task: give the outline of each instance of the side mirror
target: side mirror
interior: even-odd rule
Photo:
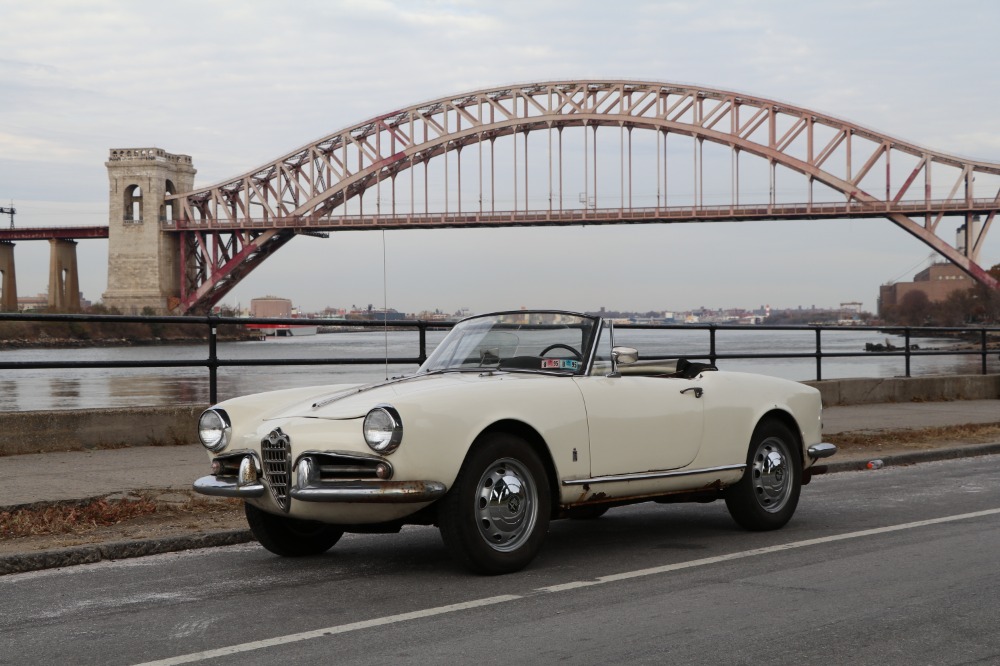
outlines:
[[[614,347],[611,353],[613,362],[616,366],[621,365],[627,366],[636,363],[639,359],[639,354],[636,349],[628,347]]]

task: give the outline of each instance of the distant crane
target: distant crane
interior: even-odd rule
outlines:
[[[13,229],[15,228],[14,221],[14,216],[16,211],[11,201],[11,207],[0,207],[0,215],[4,214],[8,214],[10,218],[10,228]]]

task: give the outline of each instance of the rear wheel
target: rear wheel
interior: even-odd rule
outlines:
[[[800,494],[802,471],[798,453],[797,439],[785,425],[776,421],[767,421],[757,425],[748,450],[747,466],[741,481],[725,490],[725,500],[730,514],[739,525],[750,530],[760,531],[777,529],[785,525],[794,514]]]
[[[538,454],[521,438],[505,433],[495,433],[471,450],[451,490],[441,501],[439,509],[439,524],[443,540],[455,558],[471,570],[485,574],[502,574],[520,570],[534,558],[542,544],[549,522],[551,502],[546,473]]]
[[[248,524],[254,536],[262,546],[271,552],[284,557],[298,557],[322,554],[331,548],[343,536],[343,530],[333,526],[319,522],[302,520],[271,514],[245,503],[245,512]]]

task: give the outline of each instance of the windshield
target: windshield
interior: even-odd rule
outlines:
[[[578,375],[585,371],[599,320],[595,318],[560,312],[513,312],[488,315],[467,319],[457,324],[430,356],[420,369],[421,373],[455,370],[506,370]]]

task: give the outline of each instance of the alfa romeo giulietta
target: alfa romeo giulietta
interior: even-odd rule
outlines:
[[[640,359],[637,349],[615,346],[613,324],[598,317],[559,311],[519,311],[473,316],[458,323],[414,374],[367,385],[335,385],[268,392],[223,401],[202,413],[198,433],[211,458],[211,474],[195,481],[194,489],[207,495],[243,498],[249,528],[265,548],[281,556],[317,555],[330,549],[346,531],[398,531],[403,524],[437,525],[449,551],[464,565],[478,573],[497,574],[520,570],[536,557],[553,518],[596,518],[610,508],[643,501],[670,502],[723,500],[736,523],[750,530],[778,529],[790,520],[816,461],[836,453],[836,446],[821,442],[821,400],[817,389],[783,379],[717,370],[711,365],[684,360]]]

